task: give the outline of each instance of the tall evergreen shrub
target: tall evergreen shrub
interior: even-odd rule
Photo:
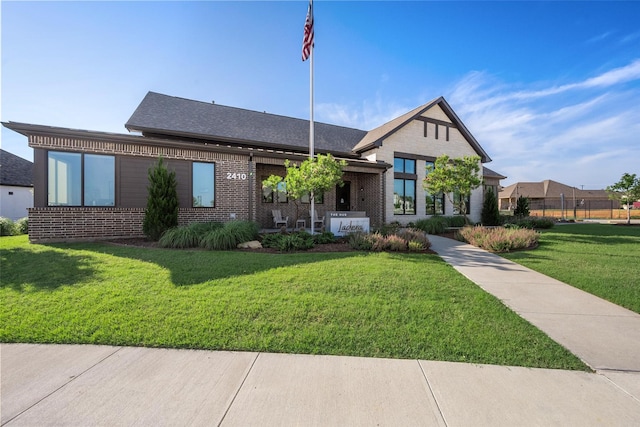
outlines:
[[[526,217],[530,215],[529,206],[529,199],[523,196],[519,196],[517,200],[516,207],[514,211],[514,216],[522,218],[522,217]]]
[[[490,187],[485,195],[483,206],[481,214],[481,221],[483,225],[488,226],[495,226],[500,225],[501,222],[497,199],[492,189]]]
[[[176,175],[174,171],[169,171],[164,164],[161,156],[155,165],[149,169],[148,174],[149,181],[147,202],[143,224],[143,233],[151,239],[157,241],[165,231],[178,225],[178,201]]]

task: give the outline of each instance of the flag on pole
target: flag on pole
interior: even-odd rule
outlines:
[[[306,61],[310,57],[314,42],[314,31],[313,12],[312,1],[310,1],[308,11],[305,22],[304,27],[304,32],[302,48],[302,61]]]

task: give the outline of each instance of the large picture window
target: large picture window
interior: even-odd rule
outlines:
[[[115,206],[114,184],[115,176],[115,158],[112,156],[84,154],[84,204],[87,206]]]
[[[394,160],[394,215],[416,215],[416,182],[417,178],[416,171],[416,160],[397,157]]]
[[[215,163],[204,163],[194,162],[192,165],[192,185],[193,207],[215,207]]]
[[[115,156],[48,151],[48,172],[47,176],[48,206],[115,206]]]

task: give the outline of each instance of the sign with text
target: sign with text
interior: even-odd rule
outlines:
[[[368,233],[370,229],[370,221],[365,212],[349,211],[337,211],[335,212],[327,212],[325,220],[326,222],[327,230],[332,232],[336,236],[343,236],[355,232],[361,232]]]

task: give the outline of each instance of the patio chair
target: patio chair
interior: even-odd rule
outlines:
[[[272,210],[272,214],[275,227],[275,228],[279,228],[281,226],[288,227],[288,222],[289,218],[288,216],[283,218],[280,210]]]
[[[314,228],[322,228],[324,225],[324,216],[320,217],[318,215],[317,210],[314,210]]]

